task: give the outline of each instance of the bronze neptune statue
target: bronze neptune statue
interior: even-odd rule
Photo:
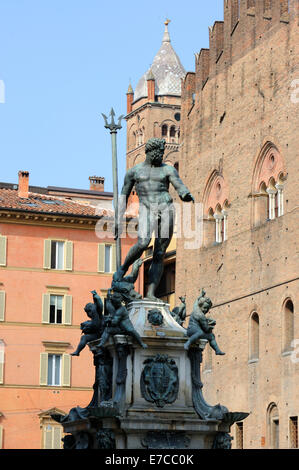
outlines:
[[[129,169],[126,174],[121,194],[120,211],[120,222],[125,212],[131,191],[135,187],[139,200],[139,219],[138,238],[137,242],[130,250],[124,262],[117,271],[115,282],[117,280],[121,281],[128,269],[135,261],[139,259],[150,243],[154,231],[155,239],[152,262],[149,271],[149,283],[146,298],[156,301],[155,292],[160,282],[163,272],[163,262],[166,250],[171,240],[173,235],[175,211],[172,198],[169,193],[169,184],[173,185],[182,201],[189,202],[195,200],[180,178],[176,169],[172,166],[163,163],[163,157],[166,143],[164,139],[153,138],[148,140],[145,146],[146,157],[145,161]],[[117,226],[117,233],[121,234],[121,227]]]

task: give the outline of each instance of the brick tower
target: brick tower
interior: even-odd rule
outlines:
[[[181,81],[185,76],[185,71],[179,59],[172,46],[168,30],[168,25],[170,20],[166,20],[164,33],[161,46],[150,68],[141,78],[138,83],[134,93],[131,84],[127,92],[127,114],[126,118],[127,124],[127,168],[130,168],[145,159],[145,144],[147,140],[153,137],[163,137],[167,143],[165,154],[165,162],[175,165],[179,160],[180,121],[181,103]]]
[[[164,162],[174,166],[179,170],[180,152],[180,130],[181,108],[181,83],[185,76],[185,71],[178,57],[171,44],[168,28],[170,20],[166,20],[164,33],[161,46],[150,67],[140,79],[134,92],[130,83],[127,93],[127,114],[125,118],[127,122],[127,169],[145,160],[145,145],[148,139],[154,137],[165,138],[166,144]],[[157,295],[164,300],[169,301],[172,308],[174,304],[175,268],[175,255],[176,245],[174,236],[165,259],[165,269],[161,284],[161,290]],[[147,269],[151,256],[151,247],[149,247],[144,265],[145,271],[145,284]],[[139,201],[133,190],[129,203]],[[176,194],[172,193],[172,197],[176,200]]]

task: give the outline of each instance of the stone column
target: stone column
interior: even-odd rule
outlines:
[[[266,190],[269,196],[269,219],[271,220],[275,219],[275,196],[277,191],[273,189],[267,188],[267,190]]]
[[[278,196],[278,217],[282,216],[284,213],[284,205],[283,194],[283,190],[284,186],[280,184],[276,184],[275,186],[278,192],[277,194]]]
[[[214,216],[216,224],[216,232],[215,230],[216,238],[216,243],[220,243],[223,241],[222,238],[222,225],[223,215],[218,214],[214,214]]]
[[[228,212],[224,210],[222,210],[223,220],[223,241],[226,241],[227,239],[227,224]]]

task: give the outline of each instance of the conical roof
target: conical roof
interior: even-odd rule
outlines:
[[[170,95],[181,96],[181,79],[185,77],[186,72],[172,46],[168,30],[168,26],[169,20],[165,20],[165,29],[161,46],[150,67],[144,75],[140,79],[136,87],[134,95],[134,101],[146,97],[148,93],[147,86],[148,73],[150,72],[155,78],[155,95],[161,96],[164,95]]]

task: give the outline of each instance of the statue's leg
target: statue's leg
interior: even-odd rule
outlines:
[[[137,242],[129,251],[122,266],[121,265],[120,269],[122,276],[124,275],[132,264],[141,257],[144,251],[148,246],[151,240],[152,232],[152,227],[150,215],[150,210],[145,207],[141,205],[139,212],[139,219],[138,238]]]
[[[82,336],[76,350],[72,353],[69,355],[75,356],[79,356],[81,351],[82,351],[88,342],[93,340],[96,339],[96,335],[88,334]]]
[[[148,289],[146,297],[150,299],[156,299],[155,292],[161,280],[162,275],[164,270],[164,265],[163,263],[166,251],[169,245],[173,235],[174,221],[174,210],[172,206],[163,211],[159,217],[158,226],[154,247],[153,257],[151,265],[149,269],[148,277],[149,281]]]
[[[188,350],[190,346],[198,340],[202,338],[203,338],[204,334],[203,334],[202,330],[200,330],[192,335],[185,344],[184,347],[187,351]]]
[[[207,339],[209,340],[210,345],[214,351],[215,351],[216,355],[225,355],[225,353],[221,351],[216,341],[215,336],[215,335],[211,333],[210,335],[207,335]]]

